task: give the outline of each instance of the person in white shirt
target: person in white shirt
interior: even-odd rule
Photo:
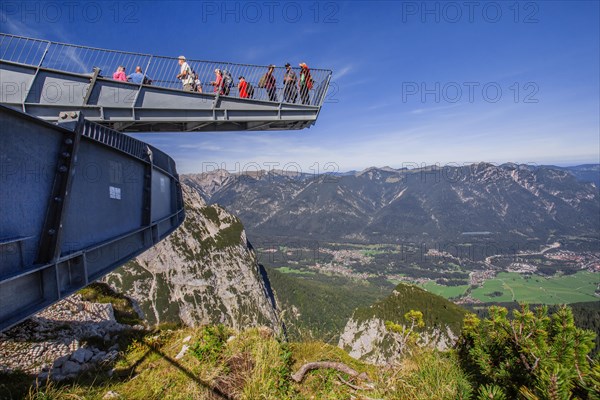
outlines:
[[[193,91],[193,86],[194,80],[193,76],[192,71],[186,60],[185,56],[178,56],[178,62],[180,66],[180,73],[176,77],[182,81],[183,89],[185,91]]]

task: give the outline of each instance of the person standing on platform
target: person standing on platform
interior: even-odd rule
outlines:
[[[299,88],[301,100],[302,104],[310,104],[310,97],[309,92],[312,88],[314,83],[311,76],[310,71],[306,63],[300,63],[299,66],[301,67],[299,84]]]
[[[135,71],[134,73],[127,76],[128,81],[129,81],[136,84],[149,84],[153,81],[152,80],[144,75],[140,66],[137,66]]]
[[[217,69],[214,70],[215,74],[215,81],[210,82],[214,87],[214,92],[216,93],[223,94],[222,87],[223,89],[223,75],[221,70],[217,68]]]
[[[290,103],[295,103],[297,98],[297,78],[296,74],[291,67],[290,62],[285,64],[286,71],[284,75],[284,101]]]
[[[238,89],[240,98],[249,98],[248,87],[248,83],[243,76],[239,76]]]
[[[197,71],[193,71],[194,81],[194,88],[196,92],[201,93],[203,92],[202,85],[201,80],[200,82],[199,75],[195,72]]]
[[[270,64],[272,65],[269,65],[267,73],[265,75],[265,80],[264,84],[268,94],[269,98],[270,101],[277,102],[276,87],[276,80],[273,74],[275,66],[276,65]]]
[[[182,80],[183,90],[186,91],[193,91],[193,87],[194,79],[193,81],[192,71],[186,60],[185,56],[182,55],[178,57],[178,62],[180,66],[180,73],[175,78]]]

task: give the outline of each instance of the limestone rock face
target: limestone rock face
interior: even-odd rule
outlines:
[[[167,238],[135,259],[106,277],[105,281],[117,291],[135,300],[148,323],[152,325],[168,322],[181,323],[190,326],[221,323],[237,329],[252,326],[266,326],[279,330],[278,317],[272,300],[269,296],[259,270],[255,254],[247,241],[245,232],[240,220],[217,205],[207,205],[197,191],[184,184],[183,189],[186,213],[186,221]]]
[[[391,363],[399,352],[399,347],[386,330],[384,321],[377,318],[374,318],[360,322],[351,318],[347,323],[343,332],[339,340],[338,346],[348,352],[350,356],[377,365],[383,365]]]
[[[394,338],[394,335],[387,330],[385,326],[384,320],[374,317],[369,319],[361,321],[353,318],[349,319],[339,340],[338,346],[348,352],[350,356],[377,365],[387,365],[399,360],[401,354],[402,348]],[[432,347],[441,350],[447,350],[455,344],[458,336],[447,326],[442,329],[436,328],[419,333],[419,338],[416,344],[421,347]]]

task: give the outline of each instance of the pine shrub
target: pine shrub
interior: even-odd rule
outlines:
[[[503,395],[507,398],[546,399],[569,399],[576,395],[582,399],[593,398],[593,370],[588,356],[594,345],[595,333],[575,327],[571,309],[564,306],[550,317],[546,306],[541,306],[532,311],[523,303],[519,309],[513,311],[511,320],[505,307],[490,306],[488,318],[481,320],[471,313],[465,317],[462,333],[457,346],[462,366],[475,380],[480,387],[479,398],[501,399]]]

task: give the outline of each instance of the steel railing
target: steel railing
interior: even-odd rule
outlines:
[[[94,67],[99,68],[101,77],[110,79],[119,66],[124,66],[126,75],[132,74],[137,66],[141,67],[144,74],[152,81],[150,85],[173,89],[183,89],[182,82],[175,77],[180,71],[177,57],[169,57],[96,48],[30,38],[10,34],[0,33],[0,59],[5,61],[70,72],[78,74],[92,74]],[[267,66],[187,59],[187,62],[196,73],[203,93],[224,95],[222,88],[216,88],[210,83],[216,81],[214,69],[226,70],[231,74],[234,84],[227,96],[239,98],[238,77],[243,76],[254,88],[254,100],[273,101],[266,88],[257,87],[261,78],[267,71]],[[324,69],[311,69],[310,73],[314,83],[309,93],[307,104],[320,107],[324,102],[332,71]],[[293,102],[286,95],[284,81],[285,67],[279,66],[274,69],[273,75],[276,81],[275,101],[289,103]],[[298,85],[295,85],[291,96],[296,104],[302,104],[302,98]],[[300,80],[300,67],[292,67],[298,80]]]

